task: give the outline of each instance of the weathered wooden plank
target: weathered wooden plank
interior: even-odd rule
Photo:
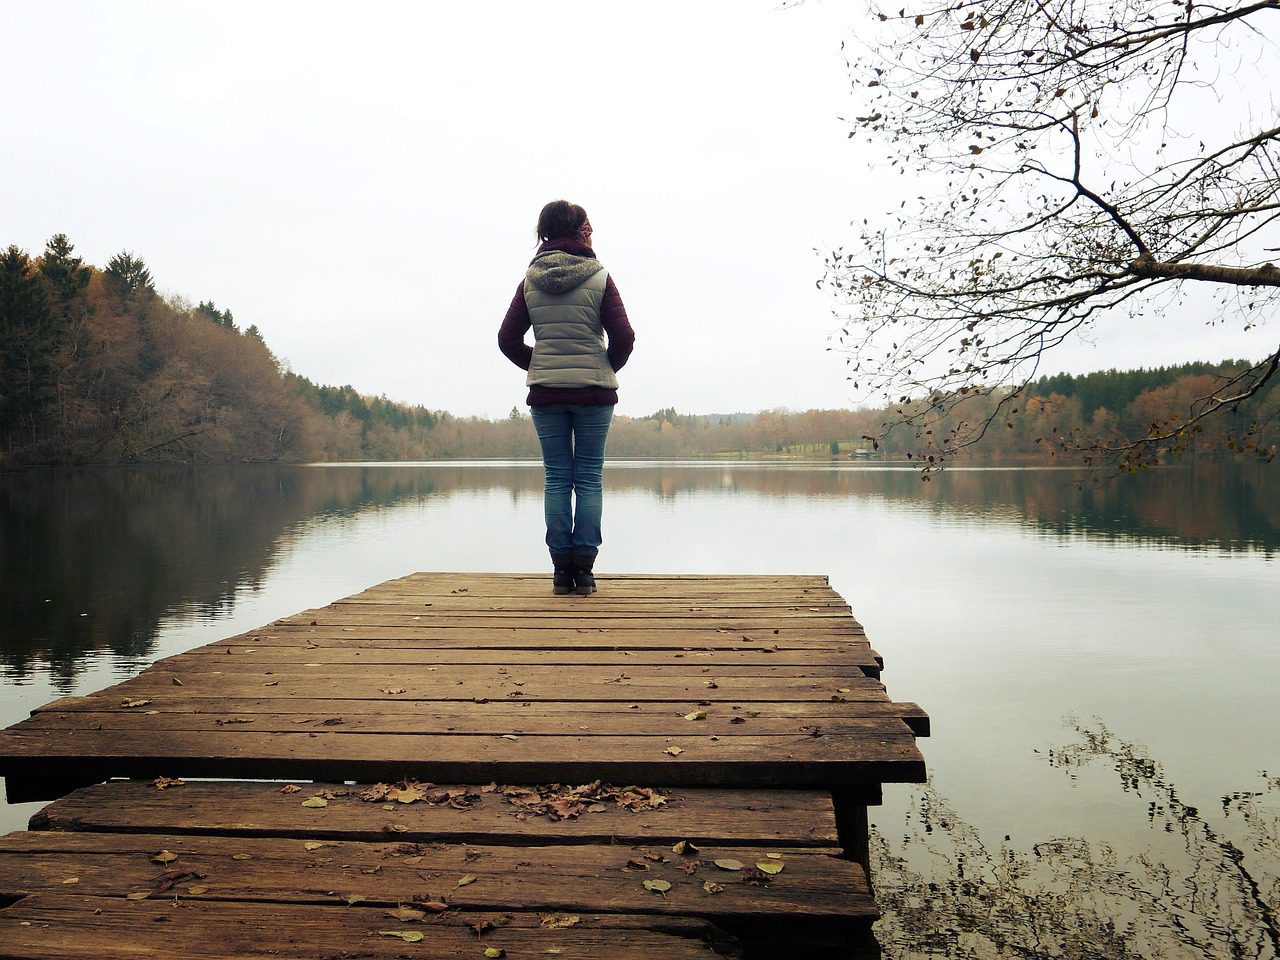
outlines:
[[[585,598],[573,594],[553,595],[550,590],[531,595],[449,596],[382,592],[375,588],[364,593],[333,601],[321,609],[333,609],[373,607],[428,608],[433,612],[464,610],[509,610],[514,608],[560,614],[586,609],[599,613],[655,613],[672,612],[720,614],[725,610],[747,610],[764,613],[795,611],[851,613],[849,604],[837,596],[798,600],[794,597],[762,597],[714,595],[703,597],[670,598],[641,595],[630,597],[606,596],[598,593]]]
[[[52,803],[32,818],[32,829],[110,832],[192,834],[384,841],[392,834],[400,841],[516,845],[615,843],[670,845],[684,839],[700,845],[747,846],[835,847],[837,836],[831,796],[821,791],[779,790],[770,791],[681,789],[666,791],[664,804],[638,813],[614,802],[565,820],[530,815],[499,792],[480,792],[471,787],[467,808],[423,802],[385,804],[360,800],[361,785],[344,789],[345,796],[331,798],[322,818],[301,815],[300,799],[318,791],[308,784],[302,794],[284,793],[279,783],[190,781],[161,790],[144,781],[115,781],[79,790]]]
[[[442,901],[463,910],[497,910],[644,913],[722,918],[799,917],[870,920],[877,915],[862,868],[853,862],[810,848],[705,847],[694,856],[679,856],[666,845],[507,846],[458,844],[373,843],[333,840],[311,850],[301,840],[275,838],[37,831],[16,833],[0,838],[0,881],[5,895],[65,892],[70,877],[85,895],[124,898],[137,892],[192,900],[247,901],[319,905],[355,902],[392,908],[409,901]],[[732,858],[748,868],[769,854],[784,866],[773,879],[755,877],[751,870],[720,870],[713,861]],[[663,896],[643,887],[644,880],[665,880],[671,887]],[[328,811],[299,808],[299,813],[319,825]],[[152,860],[162,850],[175,856],[162,866]],[[724,887],[715,894],[703,888],[707,880]],[[173,884],[169,877],[189,875]]]
[[[198,733],[222,731],[229,728],[251,729],[257,733],[298,733],[299,729],[324,730],[339,715],[343,733],[490,735],[623,735],[673,737],[691,734],[727,736],[742,734],[803,737],[812,735],[814,730],[829,734],[878,735],[883,732],[900,733],[908,729],[900,719],[887,717],[753,717],[715,705],[697,706],[684,713],[640,714],[635,711],[600,714],[550,714],[529,710],[511,710],[479,716],[463,713],[335,714],[342,704],[328,701],[329,711],[308,717],[295,713],[275,713],[248,711],[195,713],[163,711],[148,715],[138,710],[119,710],[90,713],[41,711],[8,729],[15,735],[33,736],[60,730],[116,731],[148,736],[158,731]]]
[[[266,672],[271,675],[364,679],[384,677],[427,678],[435,672],[467,682],[514,682],[545,681],[569,677],[590,682],[616,679],[624,675],[631,678],[716,680],[727,677],[752,678],[822,679],[851,677],[865,680],[863,665],[846,660],[819,664],[782,664],[775,658],[754,655],[744,664],[712,664],[687,660],[648,663],[620,656],[612,663],[516,663],[495,658],[489,663],[440,662],[425,651],[363,651],[340,650],[333,655],[294,650],[292,657],[260,656],[252,654],[211,659],[209,655],[183,654],[157,661],[151,668],[154,674],[196,679],[243,674],[260,677]]]
[[[424,923],[405,924],[387,916],[385,908],[222,902],[181,897],[139,902],[99,897],[39,894],[0,911],[0,955],[6,960],[259,960],[315,960],[320,957],[356,960],[454,960],[483,956],[487,947],[499,948],[510,958],[554,955],[569,960],[707,960],[709,956],[739,957],[738,946],[710,923],[692,918],[623,915],[597,916],[579,914],[571,926],[543,926],[547,923],[567,923],[565,915],[549,921],[534,913],[444,913]],[[423,933],[421,942],[409,943],[381,932],[387,930]]]
[[[265,696],[335,699],[392,699],[379,691],[386,689],[406,689],[400,697],[430,700],[518,699],[522,700],[611,701],[626,704],[639,701],[669,701],[696,698],[722,702],[829,700],[833,697],[849,700],[888,700],[882,684],[863,675],[821,678],[773,678],[717,676],[715,689],[706,688],[711,675],[681,678],[647,677],[615,677],[613,682],[569,677],[562,680],[530,680],[522,686],[490,679],[452,680],[449,674],[410,675],[407,670],[381,673],[371,672],[354,685],[351,677],[325,677],[321,668],[315,677],[280,674],[252,676],[236,673],[209,675],[176,674],[165,671],[150,671],[110,688],[120,698],[147,698],[174,690],[176,677],[189,695],[238,697]],[[278,685],[264,689],[264,683],[278,679]]]
[[[668,739],[642,736],[496,736],[345,734],[337,728],[294,734],[261,734],[241,729],[193,734],[158,731],[146,738],[122,731],[43,731],[36,737],[7,731],[0,735],[0,773],[21,784],[21,795],[33,794],[51,767],[69,767],[90,782],[110,777],[151,778],[156,776],[381,780],[409,776],[424,780],[465,782],[587,782],[594,779],[654,786],[827,787],[849,784],[922,781],[924,762],[908,730],[899,735],[733,736],[719,738],[693,733]]]
[[[266,645],[294,645],[343,643],[363,645],[371,640],[417,643],[437,648],[560,649],[725,649],[749,650],[775,646],[782,650],[844,650],[866,645],[867,639],[860,631],[803,629],[786,626],[755,631],[739,631],[707,627],[683,629],[632,629],[615,631],[592,627],[550,630],[517,626],[441,627],[425,616],[419,624],[411,621],[398,626],[369,626],[354,627],[274,624],[213,644],[217,645],[251,643]]]
[[[803,588],[823,589],[829,586],[828,576],[820,574],[723,574],[701,573],[602,573],[602,579],[623,584],[642,584],[647,582],[660,589],[706,584],[721,584],[742,587],[760,586],[795,590]],[[390,583],[455,585],[470,582],[483,583],[518,582],[545,583],[548,579],[548,573],[523,571],[503,572],[451,572],[419,571],[385,582]]]
[[[377,701],[351,700],[339,702],[344,723],[359,718],[406,718],[409,722],[454,723],[481,733],[501,726],[504,733],[517,723],[532,723],[541,717],[567,731],[581,724],[597,727],[618,716],[665,719],[706,708],[710,718],[718,719],[727,711],[730,717],[741,716],[745,730],[755,729],[750,724],[775,720],[809,722],[862,718],[900,718],[918,736],[928,736],[928,715],[916,704],[881,701],[817,702],[763,702],[714,704],[693,698],[684,701],[662,702],[637,702],[620,715],[615,704],[605,702],[509,701],[430,703],[397,700]],[[216,718],[270,714],[290,717],[299,722],[319,722],[335,716],[336,701],[310,698],[203,698],[180,694],[157,696],[144,708],[155,716],[211,715]],[[98,719],[77,721],[70,714],[133,714],[121,707],[121,700],[108,692],[81,697],[67,697],[33,711],[33,716],[65,714],[77,728],[92,727]],[[642,718],[640,725],[653,722]]]
[[[782,617],[771,614],[755,616],[710,616],[637,614],[633,616],[620,616],[607,613],[593,614],[588,610],[528,616],[515,609],[506,612],[476,611],[473,615],[453,610],[441,615],[417,614],[410,610],[388,610],[384,612],[355,610],[349,612],[322,609],[307,611],[277,620],[276,624],[344,627],[412,625],[414,620],[429,616],[433,628],[478,627],[510,627],[513,618],[519,620],[522,629],[563,630],[597,629],[606,630],[641,630],[646,631],[680,629],[746,631],[771,631],[781,624],[818,628],[835,635],[861,635],[860,627],[847,616],[815,613]]]
[[[233,669],[262,670],[264,665],[252,659],[268,658],[273,669],[292,664],[320,661],[327,663],[462,665],[496,664],[510,667],[524,665],[567,666],[581,665],[616,666],[647,665],[676,668],[682,664],[720,668],[752,668],[762,664],[774,667],[878,666],[874,651],[865,643],[839,650],[749,649],[671,651],[659,650],[558,649],[485,649],[449,648],[377,640],[308,648],[302,643],[290,646],[231,643],[212,644],[156,661],[156,665],[176,670],[194,666],[225,671]],[[211,667],[208,662],[210,657],[224,657]]]

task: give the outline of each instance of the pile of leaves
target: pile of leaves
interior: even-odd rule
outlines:
[[[433,783],[409,780],[393,785],[378,782],[357,794],[363,801],[381,803],[410,803],[419,802],[465,810],[475,806],[488,794],[500,796],[516,808],[516,819],[526,819],[532,816],[546,816],[553,820],[575,819],[583,814],[605,812],[612,804],[635,813],[652,810],[667,803],[667,797],[653,788],[635,786],[615,787],[598,781],[578,786],[557,784],[500,786],[494,782],[481,787],[461,786],[437,786]]]

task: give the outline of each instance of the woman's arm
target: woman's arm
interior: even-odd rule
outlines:
[[[522,280],[513,298],[499,330],[498,337],[499,349],[511,362],[523,369],[528,370],[532,359],[532,348],[524,342],[524,336],[531,326],[531,322],[524,296]]]
[[[621,369],[627,361],[634,347],[635,336],[619,293],[612,277],[608,276],[601,306],[601,321],[608,338],[607,356],[612,368],[616,371]]]

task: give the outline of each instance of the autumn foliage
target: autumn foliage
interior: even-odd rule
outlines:
[[[99,270],[82,262],[65,236],[57,235],[37,258],[11,245],[0,257],[0,463],[408,461],[467,458],[537,458],[540,450],[526,411],[517,406],[503,419],[468,418],[361,394],[352,387],[321,385],[284,368],[254,327],[239,330],[229,309],[157,294],[144,260],[124,251]],[[1089,443],[1165,430],[1171,434],[1164,452],[1222,456],[1235,450],[1271,459],[1280,440],[1280,391],[1273,387],[1244,409],[1178,430],[1178,418],[1192,421],[1197,403],[1249,363],[1237,361],[1040,379],[1013,403],[999,390],[933,417],[930,429],[943,438],[989,420],[982,442],[966,449],[966,456],[1072,457],[1089,454]],[[848,457],[861,448],[886,458],[919,454],[919,437],[887,429],[896,409],[769,411],[757,413],[683,414],[667,407],[645,417],[616,416],[608,444],[611,457]]]

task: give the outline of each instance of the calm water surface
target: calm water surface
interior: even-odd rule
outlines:
[[[886,662],[884,677],[893,699],[918,702],[932,716],[934,736],[922,744],[936,791],[983,843],[1029,851],[1054,838],[1086,838],[1122,857],[1175,855],[1148,785],[1118,774],[1114,759],[1064,766],[1062,749],[1081,740],[1073,725],[1106,730],[1162,764],[1163,776],[1193,810],[1224,811],[1224,837],[1247,827],[1222,801],[1237,791],[1256,792],[1262,805],[1276,798],[1266,786],[1280,771],[1280,466],[1176,467],[1099,486],[1073,470],[955,469],[925,484],[914,470],[860,464],[617,463],[609,466],[601,572],[822,573],[848,600]],[[57,470],[0,476],[0,670],[0,723],[9,724],[55,696],[90,691],[135,674],[154,660],[417,570],[525,571],[546,567],[541,540],[541,470],[537,464],[455,464]],[[921,791],[892,785],[874,817],[891,850],[919,826]],[[1265,892],[1274,896],[1280,845],[1250,855]],[[0,828],[20,829],[34,806],[0,806]]]

